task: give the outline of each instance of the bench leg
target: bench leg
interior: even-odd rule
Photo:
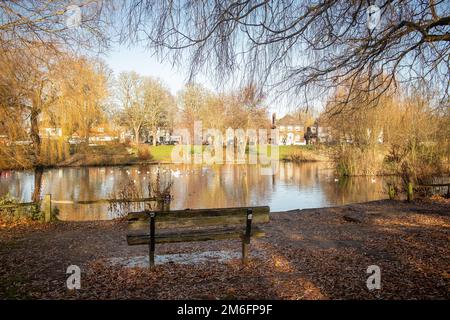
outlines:
[[[149,266],[150,268],[154,267],[154,248],[153,251],[150,244],[149,248],[150,246],[149,251]]]
[[[245,234],[242,240],[242,264],[246,264],[248,260],[248,245],[250,244],[251,230],[252,219],[253,215],[252,216],[253,211],[251,208],[247,209],[246,229]]]
[[[242,244],[242,263],[245,264],[248,262],[248,244],[246,240],[247,239],[243,239]]]
[[[154,259],[155,251],[155,217],[153,212],[150,217],[150,232],[149,251],[149,266],[150,268],[154,267],[155,263]]]

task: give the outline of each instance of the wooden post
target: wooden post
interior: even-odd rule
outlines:
[[[413,200],[413,186],[412,182],[408,182],[407,189],[407,201],[409,202]]]
[[[51,220],[51,214],[52,210],[51,205],[51,194],[46,194],[43,199],[42,202],[41,206],[41,210],[44,214],[44,221],[46,222],[50,222]]]
[[[149,266],[151,269],[154,265],[155,242],[155,212],[150,212],[150,233],[149,252]]]
[[[251,225],[253,216],[252,213],[253,210],[250,207],[247,211],[246,228],[245,234],[242,241],[242,263],[246,265],[248,258],[248,245],[250,244],[251,234]]]
[[[391,200],[395,198],[395,190],[393,185],[391,184],[389,184],[388,189],[389,200],[390,198]]]
[[[170,209],[171,195],[169,194],[165,194],[162,199],[161,202],[162,200],[162,211],[170,211]]]

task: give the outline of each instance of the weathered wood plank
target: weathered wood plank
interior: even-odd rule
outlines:
[[[441,183],[437,184],[424,184],[418,185],[415,187],[450,187],[450,183]]]
[[[151,198],[147,198],[125,199],[107,199],[85,200],[74,201],[70,200],[52,200],[53,205],[54,204],[76,204],[80,205],[91,204],[98,204],[119,203],[132,203],[141,202],[162,201],[165,199],[158,197],[149,197]]]
[[[202,241],[217,240],[242,239],[245,233],[243,229],[233,228],[226,228],[218,230],[194,230],[187,233],[178,232],[159,234],[154,235],[156,243],[168,243],[185,242]],[[151,236],[148,234],[127,235],[127,239],[128,245],[139,245],[148,244]],[[256,227],[252,229],[251,237],[256,238],[266,235],[263,231]]]
[[[160,219],[160,216],[156,218],[156,229],[164,229],[182,227],[195,227],[219,225],[245,225],[246,220],[246,216],[242,215],[224,215],[222,216],[213,216],[209,217],[201,216],[189,218],[174,217],[170,220]],[[128,230],[139,230],[141,229],[148,230],[149,226],[149,221],[141,220],[134,221],[128,221]],[[253,223],[259,224],[268,223],[269,221],[269,213],[253,213]]]
[[[175,210],[166,212],[158,211],[154,212],[156,213],[157,220],[162,221],[167,221],[182,218],[214,217],[223,216],[230,216],[234,215],[246,217],[247,209],[253,209],[253,215],[265,214],[268,215],[271,209],[267,206],[259,206],[257,207],[245,207],[223,208],[199,209],[195,209]],[[140,220],[149,221],[149,211],[142,211],[140,212],[135,212],[129,213],[127,217],[128,221],[133,221]]]
[[[21,207],[32,206],[36,204],[35,202],[29,202],[25,203],[15,203],[0,205],[0,209],[4,209],[15,208]]]

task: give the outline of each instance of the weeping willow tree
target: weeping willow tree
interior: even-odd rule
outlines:
[[[416,90],[388,91],[381,97],[377,106],[372,108],[358,108],[358,99],[366,99],[359,97],[346,105],[339,113],[335,113],[335,106],[340,97],[349,94],[342,89],[335,92],[336,97],[331,99],[321,117],[322,125],[331,127],[331,134],[336,143],[335,158],[338,172],[342,175],[367,175],[386,174],[401,177],[404,185],[411,183],[422,183],[434,177],[439,176],[448,171],[444,164],[448,161],[449,150],[447,125],[449,116],[448,109],[435,109],[429,101],[433,100],[427,95],[427,90],[423,91]],[[370,94],[360,91],[359,95]]]
[[[102,122],[105,116],[104,109],[106,104],[106,100],[109,96],[108,81],[108,74],[101,62],[81,57],[75,57],[67,56],[59,61],[52,75],[58,91],[58,98],[50,109],[47,117],[49,122],[57,126],[61,127],[63,136],[69,137],[76,132],[88,144],[91,129],[96,125]]]

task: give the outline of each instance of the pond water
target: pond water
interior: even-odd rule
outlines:
[[[92,200],[119,197],[122,193],[130,192],[130,188],[141,197],[148,197],[150,192],[155,189],[157,185],[169,187],[173,199],[170,204],[170,209],[204,208],[269,205],[272,212],[298,209],[324,207],[382,199],[386,198],[382,177],[373,178],[359,177],[344,179],[336,179],[330,163],[299,163],[281,162],[275,175],[262,175],[259,165],[237,164],[216,165],[212,166],[198,165],[146,165],[115,167],[58,168],[45,170],[42,175],[40,195],[51,194],[53,199],[60,203],[54,204],[59,210],[59,218],[63,220],[104,220],[116,217],[124,210],[140,210],[145,204],[133,204],[131,208],[114,208],[106,204],[66,204],[60,202],[68,201]],[[10,194],[24,202],[31,200],[35,186],[35,175],[33,171],[3,171],[0,175],[0,195]]]

